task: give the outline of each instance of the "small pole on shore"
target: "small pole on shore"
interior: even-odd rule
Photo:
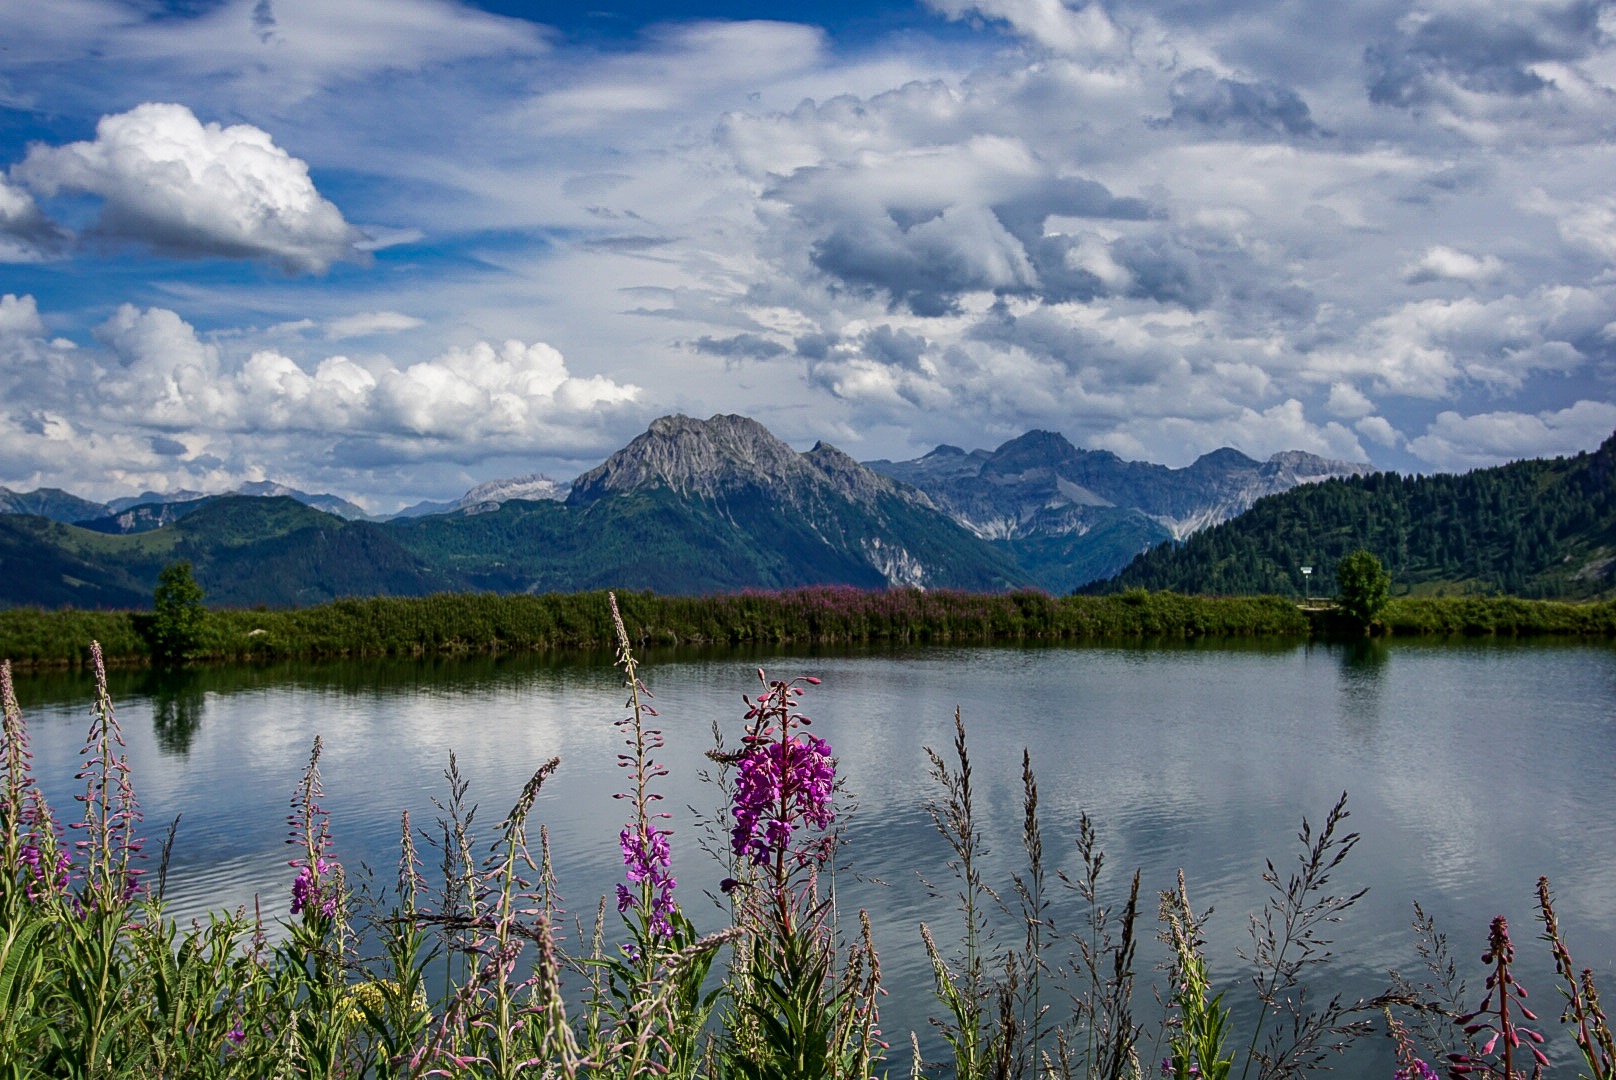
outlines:
[[[1304,577],[1305,589],[1305,601],[1310,604],[1310,587],[1311,575],[1314,569],[1311,565],[1299,567]]]

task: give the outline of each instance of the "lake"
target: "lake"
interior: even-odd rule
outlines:
[[[1488,919],[1509,916],[1525,982],[1553,1025],[1552,968],[1533,921],[1535,880],[1547,874],[1576,960],[1616,987],[1616,650],[1611,645],[1477,641],[1336,645],[1281,643],[951,648],[776,652],[651,651],[640,659],[663,728],[679,899],[700,928],[719,926],[720,912],[708,900],[725,868],[703,850],[696,815],[715,816],[718,793],[698,780],[716,721],[733,747],[760,665],[773,677],[818,676],[802,707],[835,750],[854,808],[836,884],[842,909],[870,908],[888,990],[882,1023],[901,1063],[910,1027],[926,1031],[931,979],[917,930],[924,920],[944,944],[959,934],[946,846],[924,808],[939,792],[929,778],[925,746],[949,753],[956,706],[968,729],[990,883],[1006,888],[1020,861],[1022,748],[1031,749],[1049,863],[1075,873],[1078,814],[1090,814],[1107,857],[1102,893],[1120,907],[1134,866],[1143,868],[1141,983],[1153,980],[1155,897],[1183,867],[1194,906],[1211,909],[1207,957],[1218,986],[1243,981],[1247,918],[1265,902],[1264,859],[1290,872],[1304,815],[1317,826],[1344,790],[1361,841],[1331,883],[1340,892],[1371,888],[1335,934],[1337,958],[1317,989],[1367,993],[1383,987],[1388,967],[1419,974],[1409,922],[1416,899],[1439,921],[1478,999]],[[338,857],[392,877],[402,808],[430,829],[449,753],[454,751],[487,842],[534,768],[554,754],[562,767],[543,787],[533,821],[547,824],[565,909],[587,921],[621,875],[617,839],[627,805],[611,797],[625,782],[615,766],[625,691],[609,656],[518,656],[459,660],[353,662],[183,673],[113,672],[111,686],[153,849],[175,815],[182,815],[168,885],[172,913],[182,919],[261,900],[266,916],[284,916],[289,900],[285,815],[316,734],[324,737],[322,772]],[[71,817],[77,754],[87,729],[91,686],[82,674],[17,675],[40,782],[60,815]],[[1056,912],[1057,926],[1076,923],[1075,894]]]

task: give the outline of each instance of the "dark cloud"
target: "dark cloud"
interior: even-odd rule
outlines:
[[[1047,219],[1052,216],[1135,221],[1145,220],[1153,214],[1150,205],[1142,199],[1115,197],[1105,185],[1092,180],[1072,178],[1057,178],[1008,200],[997,203],[991,208],[1005,228],[1023,242],[1042,236]]]
[[[876,221],[853,212],[839,219],[816,207],[811,224],[830,230],[809,248],[812,265],[859,295],[887,297],[890,310],[903,309],[925,318],[957,312],[959,298],[970,291],[1037,297],[1057,301],[1092,298],[1104,293],[1102,283],[1091,273],[1068,265],[1071,239],[1044,234],[1051,216],[1133,222],[1150,219],[1156,212],[1145,199],[1114,196],[1105,185],[1086,179],[1052,177],[1030,184],[1020,180],[1009,194],[986,207],[986,216],[980,207],[885,206]],[[778,193],[788,199],[801,196],[801,189],[782,186]]]
[[[67,248],[72,235],[47,218],[28,194],[6,183],[4,176],[0,174],[0,262],[30,261],[56,256]]]
[[[1556,5],[1493,5],[1402,20],[1397,37],[1370,46],[1364,55],[1369,71],[1369,97],[1374,103],[1409,108],[1450,99],[1450,86],[1473,93],[1517,98],[1535,95],[1552,85],[1529,67],[1548,61],[1570,62],[1589,56],[1600,44],[1603,36],[1599,26],[1600,0],[1574,0]]]
[[[1169,89],[1169,98],[1172,104],[1171,123],[1181,126],[1198,125],[1219,128],[1233,128],[1248,134],[1306,136],[1320,133],[1306,103],[1294,89],[1272,81],[1248,82],[1219,77],[1208,69],[1195,69],[1178,77]]]
[[[589,250],[628,253],[655,249],[673,243],[671,238],[659,236],[641,235],[620,235],[586,240],[582,246]]]
[[[927,342],[923,336],[895,329],[888,325],[873,327],[862,336],[861,343],[864,354],[869,358],[879,363],[914,371],[920,369],[920,360],[926,350]]]
[[[162,436],[151,436],[148,441],[152,452],[160,456],[169,457],[177,457],[182,456],[188,452],[188,447],[183,443],[173,439]]]
[[[703,354],[718,356],[730,360],[751,359],[768,360],[790,352],[787,346],[754,333],[743,333],[725,338],[717,338],[705,335],[690,343],[692,348]]]
[[[830,350],[836,343],[836,338],[820,333],[809,333],[798,337],[794,342],[794,346],[798,355],[807,360],[824,360],[829,354]]]
[[[857,222],[839,226],[812,246],[810,257],[814,266],[860,294],[886,294],[891,309],[904,308],[922,317],[939,317],[956,311],[959,296],[966,292],[993,289],[1001,286],[985,274],[982,267],[936,232],[869,229]]]
[[[1163,303],[1179,305],[1194,310],[1207,306],[1216,293],[1215,279],[1196,252],[1167,235],[1123,237],[1112,246],[1113,257],[1134,278],[1130,295]]]

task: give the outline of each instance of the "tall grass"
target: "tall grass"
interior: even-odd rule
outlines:
[[[736,645],[964,642],[1275,635],[1306,637],[1310,625],[1293,603],[1279,598],[1204,598],[1137,592],[1107,597],[1055,597],[1039,592],[977,594],[946,590],[895,589],[878,591],[828,586],[690,598],[636,594],[621,596],[621,614],[634,645]],[[442,594],[424,598],[352,599],[300,610],[209,610],[194,654],[199,658],[222,660],[355,656],[402,656],[615,647],[616,631],[607,613],[606,593],[540,595]],[[0,654],[25,665],[87,663],[83,641],[103,640],[109,661],[144,662],[150,655],[147,613],[0,610]]]
[[[607,604],[628,696],[620,716],[623,881],[589,922],[562,908],[544,830],[531,819],[541,789],[563,762],[541,761],[501,821],[484,836],[452,755],[436,827],[421,832],[403,815],[396,878],[380,884],[342,862],[342,825],[325,811],[318,738],[289,798],[286,893],[182,928],[165,914],[167,845],[151,850],[97,645],[89,647],[96,688],[76,813],[62,817],[38,791],[8,662],[0,665],[0,1078],[314,1077],[683,1077],[803,1080],[888,1076],[968,1079],[1291,1078],[1326,1069],[1372,1030],[1395,1036],[1400,1080],[1433,1077],[1436,1059],[1454,1076],[1514,1077],[1545,1063],[1543,1024],[1522,1003],[1505,919],[1489,928],[1485,997],[1472,1008],[1445,943],[1421,913],[1417,948],[1429,975],[1419,983],[1389,973],[1385,992],[1350,1001],[1328,991],[1331,928],[1350,915],[1363,891],[1334,885],[1356,844],[1343,794],[1316,829],[1303,820],[1292,869],[1267,864],[1268,903],[1252,916],[1243,972],[1215,971],[1203,947],[1204,920],[1182,875],[1158,894],[1157,932],[1168,960],[1158,979],[1140,971],[1136,947],[1148,930],[1137,869],[1114,890],[1096,827],[1085,814],[1075,824],[1073,873],[1050,872],[1051,827],[1042,818],[1031,754],[1022,755],[1020,853],[1007,881],[989,881],[966,725],[957,711],[951,746],[928,751],[936,793],[929,807],[953,878],[932,883],[939,910],[914,928],[931,959],[936,1018],[949,1058],[928,1063],[915,1036],[881,1029],[882,972],[868,917],[839,910],[833,886],[842,823],[839,762],[803,710],[818,680],[760,678],[739,725],[739,741],[712,751],[723,809],[714,839],[728,919],[703,935],[684,911],[659,796],[663,738],[634,653],[632,607]],[[1616,1052],[1591,969],[1575,967],[1544,880],[1538,910],[1561,984],[1567,1029],[1589,1076],[1610,1079]]]

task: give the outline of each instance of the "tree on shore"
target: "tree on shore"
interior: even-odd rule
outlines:
[[[1360,623],[1367,629],[1379,617],[1389,598],[1390,576],[1376,556],[1367,550],[1359,548],[1348,555],[1338,564],[1336,573],[1338,590],[1337,601],[1342,613]]]
[[[159,665],[169,665],[183,662],[197,650],[201,643],[206,613],[203,603],[203,591],[194,579],[190,561],[178,561],[162,569],[154,595],[154,612],[149,637],[153,662]]]

